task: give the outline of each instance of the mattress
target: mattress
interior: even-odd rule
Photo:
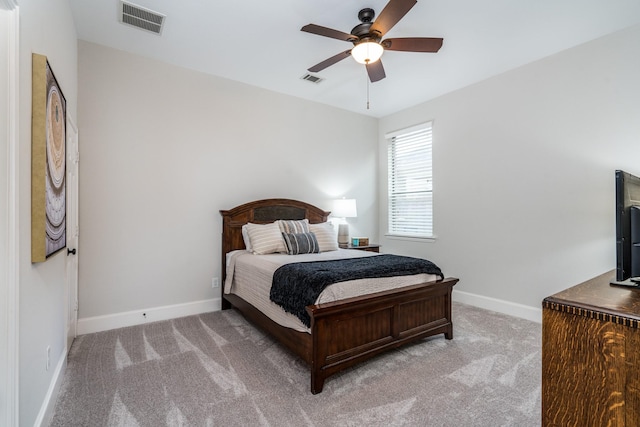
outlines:
[[[224,286],[224,294],[232,293],[242,298],[280,325],[297,331],[310,333],[310,330],[294,315],[286,312],[278,305],[272,302],[269,297],[274,272],[281,266],[289,263],[354,258],[380,255],[374,252],[346,249],[313,254],[294,255],[280,254],[257,255],[245,250],[233,251],[227,254],[226,271],[226,278]],[[329,286],[318,297],[316,304],[332,302],[352,297],[364,295],[431,281],[438,280],[439,276],[428,274],[416,274],[418,275],[398,276],[389,278],[361,279],[336,283]]]

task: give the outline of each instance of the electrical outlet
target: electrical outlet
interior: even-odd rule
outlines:
[[[212,288],[218,288],[219,286],[219,279],[218,277],[214,277],[213,279],[212,277]]]
[[[48,371],[50,367],[50,355],[51,351],[50,350],[50,346],[47,346],[46,351],[46,371]]]

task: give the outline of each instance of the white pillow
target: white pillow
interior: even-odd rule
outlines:
[[[333,251],[339,249],[336,233],[332,223],[328,222],[316,224],[309,224],[310,233],[311,232],[315,234],[319,245],[320,252]]]
[[[275,222],[268,224],[262,224],[246,223],[247,231],[250,241],[251,249],[254,254],[285,253],[287,252],[283,238],[278,224]]]
[[[249,235],[248,230],[247,224],[246,224],[242,226],[242,235],[246,250],[248,251],[252,251],[251,243]]]

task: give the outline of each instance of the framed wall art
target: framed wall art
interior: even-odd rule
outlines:
[[[66,247],[66,101],[46,57],[38,54],[32,54],[32,157],[31,178],[32,182],[31,207],[31,233],[32,263],[41,262],[60,250]]]

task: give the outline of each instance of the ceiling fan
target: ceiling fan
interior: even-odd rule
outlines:
[[[390,0],[379,15],[377,19],[373,21],[375,14],[374,9],[366,8],[359,11],[358,16],[361,23],[355,26],[349,34],[329,28],[313,24],[302,26],[301,31],[345,41],[353,43],[354,47],[337,54],[307,69],[311,72],[318,72],[352,55],[356,61],[365,65],[371,82],[376,82],[386,77],[380,58],[384,50],[414,52],[428,52],[435,53],[442,47],[443,38],[425,38],[421,37],[401,38],[390,38],[382,40],[383,36],[408,13],[411,8],[416,4],[418,0]]]

